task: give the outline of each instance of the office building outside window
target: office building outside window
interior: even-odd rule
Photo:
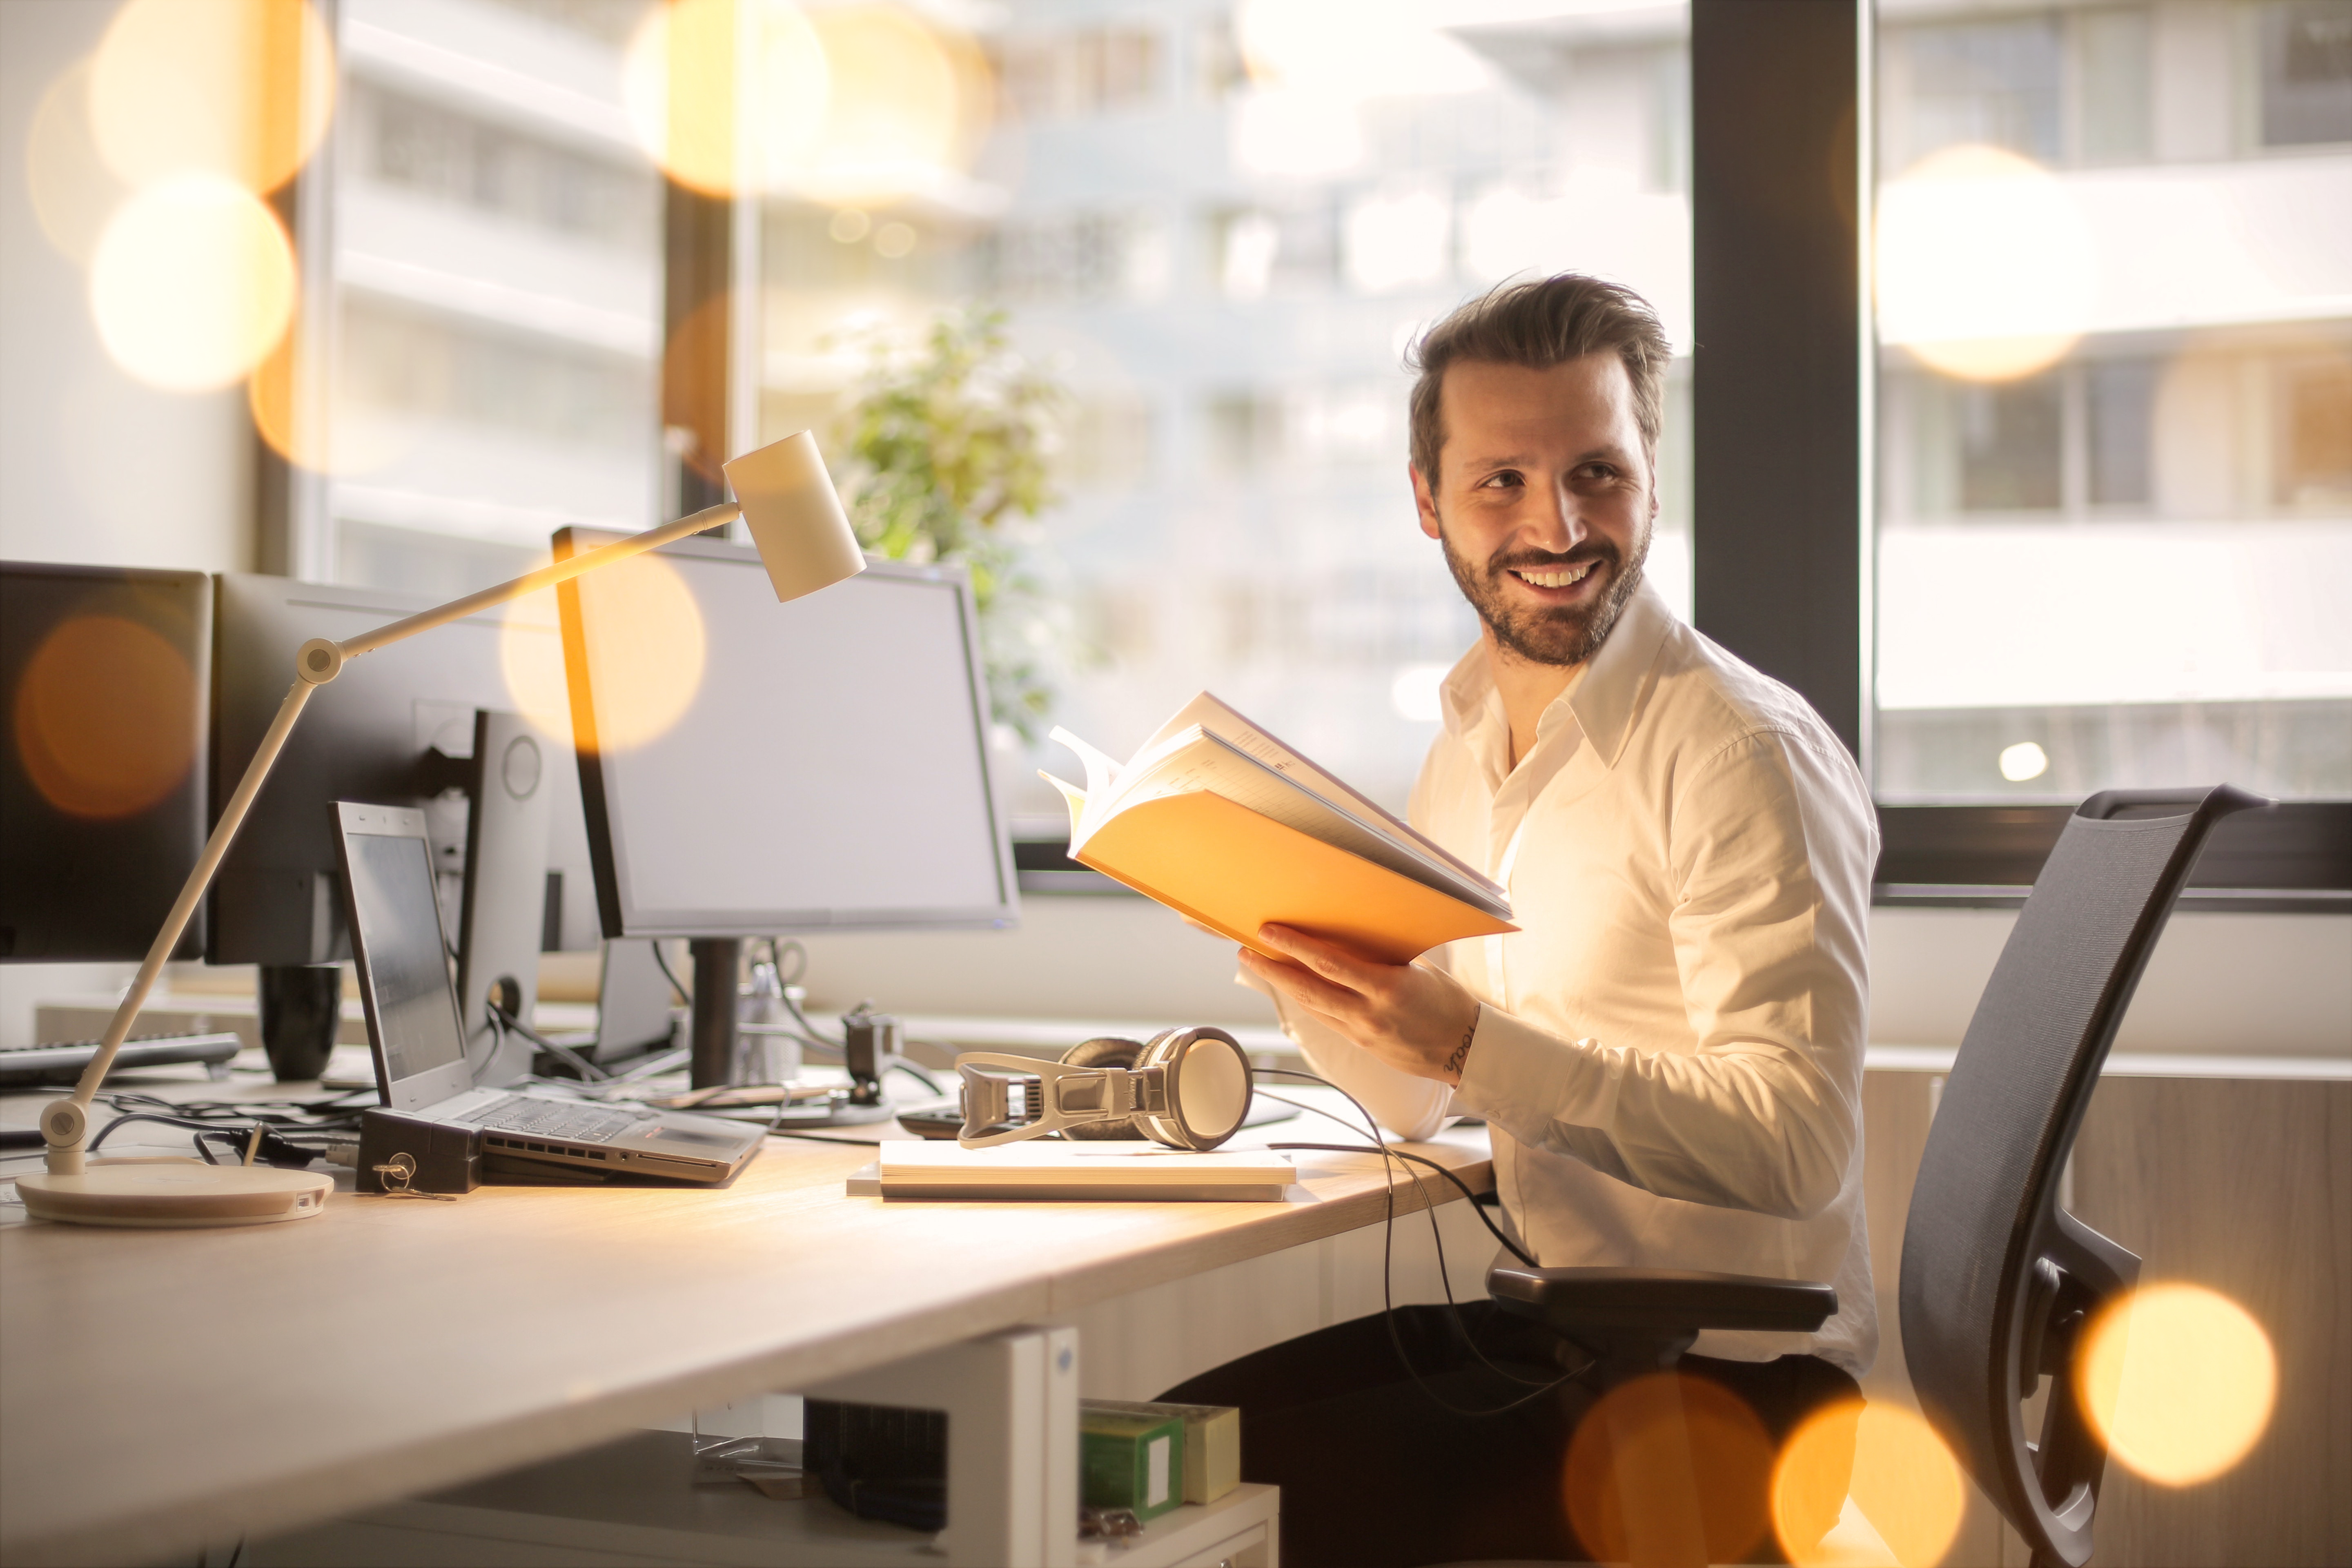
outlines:
[[[444,595],[499,579],[545,557],[551,531],[570,524],[634,531],[652,524],[665,496],[658,392],[662,346],[663,178],[631,131],[621,93],[624,50],[651,0],[345,0],[331,9],[339,71],[336,123],[297,227],[310,254],[302,344],[323,388],[325,450],[301,445],[287,564],[299,576]]]
[[[1507,278],[1575,268],[1626,280],[1658,304],[1680,355],[1690,353],[1685,14],[1680,5],[1468,5],[1435,9],[1291,0],[1143,5],[1077,0],[1003,5],[972,42],[989,59],[996,90],[991,124],[952,181],[866,204],[782,191],[764,203],[760,438],[834,418],[866,363],[863,337],[915,329],[940,307],[971,300],[1003,304],[1018,353],[1069,387],[1054,504],[1034,529],[1033,562],[1050,590],[1038,629],[1055,696],[1051,719],[1122,753],[1193,692],[1206,686],[1388,804],[1401,806],[1437,721],[1436,681],[1474,637],[1476,623],[1416,521],[1406,471],[1406,352],[1417,333],[1464,299]],[[1688,613],[1687,358],[1672,375],[1660,529],[1649,572]],[[1016,810],[1049,830],[1060,802],[1016,764]]]
[[[2074,5],[1998,12],[1942,0],[1879,0],[1877,14],[1877,435],[1874,788],[1886,803],[2072,801],[2099,788],[2227,781],[2287,799],[2352,795],[2352,5],[2340,0],[2235,0],[2197,5]]]

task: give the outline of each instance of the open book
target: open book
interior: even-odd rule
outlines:
[[[1506,890],[1209,694],[1202,693],[1173,716],[1123,766],[1058,727],[1052,737],[1078,754],[1087,773],[1085,790],[1045,773],[1068,800],[1072,816],[1070,857],[1272,958],[1283,959],[1255,940],[1261,924],[1282,923],[1346,943],[1369,956],[1400,963],[1449,940],[1515,931]]]

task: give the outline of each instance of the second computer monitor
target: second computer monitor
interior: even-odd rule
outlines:
[[[696,539],[568,584],[562,595],[566,664],[600,913],[606,937],[731,937],[845,928],[991,927],[1013,924],[1018,906],[1007,829],[990,791],[989,711],[970,587],[961,570],[875,562],[859,577],[780,605],[753,550]],[[558,552],[603,542],[585,537],[559,542]]]

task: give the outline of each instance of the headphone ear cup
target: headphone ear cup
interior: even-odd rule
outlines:
[[[1132,1069],[1145,1047],[1136,1041],[1116,1037],[1103,1037],[1087,1039],[1070,1048],[1060,1059],[1069,1066]],[[1113,1121],[1092,1122],[1064,1128],[1062,1136],[1077,1140],[1143,1140],[1146,1135],[1132,1117]]]
[[[1169,1147],[1202,1152],[1222,1144],[1244,1125],[1254,1096],[1254,1081],[1246,1052],[1228,1032],[1212,1026],[1166,1030],[1145,1046],[1136,1064],[1139,1068],[1160,1067],[1165,1068],[1169,1110],[1163,1114],[1139,1114],[1134,1120],[1144,1134]]]

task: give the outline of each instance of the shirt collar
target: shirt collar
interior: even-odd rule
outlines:
[[[1612,768],[1625,743],[1657,654],[1674,617],[1645,575],[1626,604],[1612,633],[1563,694],[1550,704],[1538,724],[1539,738],[1556,731],[1570,712],[1602,764]],[[1445,731],[1465,741],[1486,725],[1507,723],[1483,637],[1458,661],[1441,686],[1441,707]]]

